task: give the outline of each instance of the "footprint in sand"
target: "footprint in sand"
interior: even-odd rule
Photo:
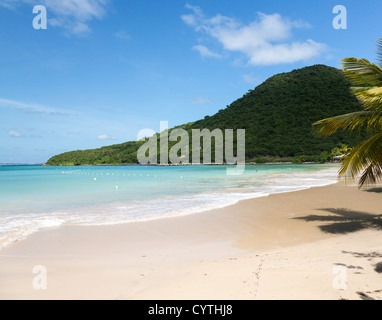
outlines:
[[[261,276],[260,276],[263,266],[264,259],[261,259],[256,271],[253,271],[251,275],[250,275],[248,279],[243,281],[244,286],[244,290],[255,297],[256,297],[258,292],[260,281]]]

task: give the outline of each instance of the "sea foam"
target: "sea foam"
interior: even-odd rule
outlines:
[[[249,166],[243,176],[231,178],[226,177],[224,168],[207,167],[161,168],[129,168],[117,167],[100,170],[92,167],[53,172],[49,170],[47,175],[38,176],[38,183],[42,185],[47,184],[46,189],[53,183],[65,185],[61,188],[57,187],[55,191],[49,190],[46,196],[36,193],[21,195],[15,198],[15,203],[8,201],[0,210],[0,249],[22,239],[39,230],[66,225],[108,225],[144,221],[188,215],[232,205],[242,200],[267,196],[271,194],[295,191],[313,187],[329,185],[337,182],[338,166],[285,166]],[[84,187],[90,189],[79,196]],[[31,183],[36,177],[36,173],[33,173]],[[95,181],[93,176],[99,176]],[[91,179],[85,177],[90,175]]]

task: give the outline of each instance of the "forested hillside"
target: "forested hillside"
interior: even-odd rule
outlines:
[[[262,161],[266,158],[292,158],[304,161],[324,161],[330,159],[330,153],[333,149],[342,145],[355,146],[361,138],[340,132],[328,138],[322,138],[314,135],[312,129],[312,123],[325,118],[361,110],[361,105],[351,92],[349,81],[345,78],[340,70],[322,65],[317,65],[275,75],[228,106],[212,116],[207,116],[202,120],[182,126],[186,130],[206,128],[212,130],[216,128],[225,129],[246,129],[246,157],[248,161],[255,160]],[[53,165],[108,164],[128,164],[137,162],[137,150],[144,142],[127,142],[127,143],[90,150],[68,152],[51,158],[46,164]]]

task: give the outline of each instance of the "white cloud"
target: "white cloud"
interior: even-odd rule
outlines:
[[[77,21],[70,24],[69,23],[66,27],[66,29],[69,33],[74,34],[78,36],[83,36],[90,32],[90,29],[88,25],[82,22]]]
[[[115,140],[118,138],[111,136],[110,136],[106,134],[101,134],[103,135],[100,135],[96,138],[99,140]]]
[[[131,37],[127,32],[123,31],[119,31],[117,32],[113,35],[117,38],[124,40],[130,40],[131,38]]]
[[[1,6],[8,9],[14,9],[16,4],[18,4],[16,3],[20,1],[18,0],[0,0],[0,6]]]
[[[182,16],[182,20],[188,25],[192,27],[198,32],[203,32],[213,39],[220,43],[225,50],[233,52],[237,52],[246,55],[249,65],[270,65],[284,63],[291,63],[309,59],[319,56],[326,48],[325,44],[319,43],[310,39],[300,42],[292,40],[293,36],[293,30],[299,28],[310,28],[309,24],[300,20],[291,20],[276,13],[268,15],[263,13],[258,13],[257,19],[248,24],[244,24],[232,18],[220,15],[209,18],[205,16],[200,8],[188,5],[185,6],[194,13]]]
[[[192,47],[192,49],[198,51],[200,54],[202,58],[221,58],[221,55],[217,53],[211,51],[206,47],[202,45],[196,45]]]
[[[258,78],[253,74],[252,73],[250,74],[243,74],[242,76],[242,80],[246,83],[248,83],[252,85],[258,84],[260,82]]]
[[[104,7],[110,0],[41,0],[40,2],[44,5],[54,13],[59,16],[63,16],[72,17],[79,21],[87,21],[96,18],[100,19],[105,15],[105,11]]]
[[[191,103],[194,104],[198,105],[208,103],[212,101],[208,98],[204,97],[198,97],[196,98],[191,100]]]
[[[37,104],[31,104],[13,100],[5,99],[0,98],[0,108],[4,108],[13,109],[19,110],[29,114],[38,114],[61,115],[75,115],[77,114],[73,112],[68,110],[54,108]]]
[[[22,137],[22,134],[19,132],[14,130],[10,131],[9,130],[8,135],[10,135],[11,137],[20,138]]]
[[[59,26],[64,28],[67,33],[82,36],[90,32],[89,22],[94,19],[101,19],[106,15],[105,6],[108,4],[109,0],[41,0],[41,4],[46,5],[48,12],[48,18],[51,11],[54,14],[53,19],[49,19],[49,23],[54,26]]]
[[[251,54],[249,62],[253,65],[261,64],[265,65],[269,65],[277,63],[291,63],[306,60],[317,56],[325,50],[325,45],[321,44],[309,39],[303,43],[295,42],[288,44],[266,45],[261,48],[261,50],[256,50]]]
[[[79,36],[83,36],[90,32],[89,22],[94,19],[102,19],[106,13],[105,7],[111,0],[41,0],[37,2],[34,0],[0,0],[0,6],[10,9],[15,9],[17,5],[24,4],[34,5],[38,4],[46,6],[48,14],[48,25],[65,28],[66,34],[73,34]]]
[[[43,136],[43,134],[48,135],[52,135],[53,133],[52,131],[46,130],[45,131],[33,128],[29,128],[20,127],[16,128],[15,128],[8,132],[8,135],[12,137],[19,138],[27,138],[25,137],[32,138],[42,138]]]

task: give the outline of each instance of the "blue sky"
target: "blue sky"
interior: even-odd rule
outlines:
[[[376,60],[376,39],[382,36],[382,0],[350,1],[321,0],[317,1],[292,0],[288,1],[224,0],[187,1],[175,0],[154,1],[98,0],[0,0],[0,163],[17,162],[27,163],[47,161],[52,155],[71,150],[94,148],[136,139],[138,131],[147,128],[159,131],[159,121],[168,120],[170,127],[199,119],[217,112],[274,74],[319,63],[339,67],[341,58],[353,56]],[[47,8],[48,26],[46,30],[35,30],[31,24],[36,15],[31,11],[35,5],[43,5]],[[347,10],[347,30],[336,30],[331,23],[336,15],[332,12],[335,5],[344,5]]]

